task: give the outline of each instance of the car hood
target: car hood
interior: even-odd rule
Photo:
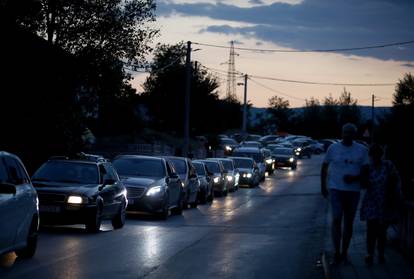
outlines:
[[[251,168],[239,168],[239,173],[249,173],[250,172],[251,174],[252,170]]]
[[[49,182],[33,182],[33,185],[38,193],[48,193],[71,194],[77,194],[88,195],[86,196],[92,195],[98,191],[99,184],[75,184],[71,183]]]
[[[275,158],[278,159],[286,160],[293,157],[293,155],[274,155]]]
[[[123,184],[127,187],[128,186],[133,186],[148,187],[155,184],[159,182],[163,182],[164,179],[157,178],[139,177],[121,177],[121,180]]]

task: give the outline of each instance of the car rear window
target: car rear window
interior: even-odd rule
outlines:
[[[253,166],[253,162],[251,160],[247,159],[233,159],[234,163],[236,168],[252,168]]]

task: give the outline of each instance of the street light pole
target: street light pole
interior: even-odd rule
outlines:
[[[247,84],[248,76],[246,73],[244,76],[244,97],[243,114],[243,121],[242,128],[243,134],[246,134],[247,132]]]
[[[182,156],[187,157],[188,157],[189,147],[189,134],[190,112],[190,105],[191,83],[191,74],[192,76],[191,69],[191,41],[188,41],[187,44],[186,65],[186,76],[185,105],[184,126],[184,140]]]

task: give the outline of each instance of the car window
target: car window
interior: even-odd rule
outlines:
[[[3,158],[0,157],[0,182],[10,182],[8,181],[9,179],[5,163]]]
[[[173,176],[173,175],[175,172],[170,163],[168,162],[166,162],[166,165],[168,176],[171,176],[169,177]]]
[[[226,171],[232,171],[234,168],[233,163],[231,161],[225,160],[221,160],[222,163]]]
[[[169,160],[171,160],[177,172],[182,175],[182,174],[186,174],[187,170],[186,161],[182,159],[177,159],[173,158]]]
[[[131,157],[133,158],[120,158],[113,161],[113,165],[120,176],[126,176],[147,177],[165,177],[165,169],[162,159],[157,159],[137,158]]]
[[[95,184],[99,183],[99,177],[97,165],[93,164],[80,162],[62,161],[48,161],[37,170],[33,176],[33,181],[49,181],[65,183],[88,184]]]
[[[205,176],[206,174],[204,165],[201,163],[193,163],[194,166],[198,175],[201,176]]]
[[[28,179],[20,165],[15,159],[10,157],[6,157],[6,164],[9,175],[9,179],[10,183],[17,185],[20,185],[28,182]]]
[[[106,163],[105,165],[104,163],[104,167],[106,171],[106,173],[104,177],[104,179],[110,179],[116,181],[120,180],[115,170],[111,164]]]
[[[216,162],[205,162],[205,166],[206,165],[208,170],[213,173],[219,173],[221,172],[220,165]]]

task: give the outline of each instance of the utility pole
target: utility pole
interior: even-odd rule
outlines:
[[[184,140],[182,156],[186,157],[188,156],[189,148],[189,137],[190,115],[190,105],[191,83],[191,77],[192,73],[191,60],[191,41],[187,42],[186,64],[186,77],[185,104],[184,125]]]
[[[244,97],[243,114],[243,124],[242,128],[243,134],[246,134],[247,132],[247,84],[248,76],[246,73],[244,76]]]
[[[375,119],[375,96],[376,95],[372,94],[372,100],[371,117],[371,122],[372,120],[371,129],[371,145],[374,141],[374,135]]]

